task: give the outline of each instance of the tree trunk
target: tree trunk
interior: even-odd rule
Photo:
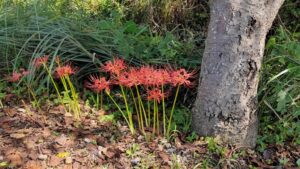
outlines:
[[[202,64],[197,98],[194,105],[193,112],[193,128],[199,135],[206,136],[215,136],[220,142],[239,146],[254,147],[256,142],[258,125],[257,112],[257,100],[258,74],[260,69],[263,56],[266,35],[271,26],[273,21],[276,16],[278,11],[284,0],[210,0],[210,9],[211,15],[206,43]]]

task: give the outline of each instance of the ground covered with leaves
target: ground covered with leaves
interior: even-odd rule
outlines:
[[[85,106],[81,106],[85,113],[83,114],[79,125],[75,125],[76,123],[70,115],[64,113],[63,107],[50,105],[44,105],[40,111],[35,109],[24,102],[19,105],[4,106],[0,111],[0,168],[26,168],[30,169],[49,168],[148,168],[256,168],[272,168],[276,167],[297,168],[297,161],[300,157],[300,147],[289,145],[270,145],[262,153],[240,147],[222,147],[216,144],[212,138],[198,138],[191,142],[186,141],[185,135],[178,134],[169,142],[165,139],[161,137],[156,137],[150,140],[146,140],[143,135],[137,134],[133,136],[127,126],[119,122],[104,121],[99,119],[105,112],[97,111]]]

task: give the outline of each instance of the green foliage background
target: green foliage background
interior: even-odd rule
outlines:
[[[258,92],[259,94],[259,101],[260,129],[260,137],[258,141],[260,150],[264,150],[268,143],[273,143],[282,144],[288,142],[299,145],[300,143],[300,103],[299,96],[300,92],[299,88],[300,62],[300,2],[296,0],[287,0],[282,7],[269,34],[266,44],[265,56],[261,73],[260,87]]]

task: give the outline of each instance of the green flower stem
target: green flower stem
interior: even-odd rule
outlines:
[[[138,117],[138,124],[140,129],[142,129],[142,125],[143,121],[142,123],[142,117],[140,116],[140,112],[137,105],[134,95],[134,94],[131,88],[130,87],[130,92],[133,100],[135,109]]]
[[[138,124],[139,129],[142,130],[142,126],[140,118],[139,112],[137,112]]]
[[[145,110],[144,105],[142,101],[142,99],[137,85],[135,85],[136,90],[138,98],[139,105],[140,105],[142,110],[139,111],[142,111],[144,116],[145,121],[147,128],[149,126],[147,118],[147,115]]]
[[[72,102],[73,106],[72,104],[73,111],[75,115],[75,117],[77,120],[80,119],[80,106],[78,101],[78,97],[74,86],[71,81],[69,76],[68,75],[65,77],[70,88],[72,96]],[[65,80],[64,77],[63,79]]]
[[[69,85],[71,92],[73,98],[74,96],[73,100],[75,98],[77,101],[77,96],[75,88],[72,82],[71,81],[69,76],[67,74],[66,78]]]
[[[39,105],[35,94],[31,88],[26,82],[25,84],[30,94],[30,96],[31,94],[33,98],[36,105],[39,111],[40,110],[41,110]]]
[[[129,126],[131,131],[133,132],[131,133],[135,133],[134,128],[134,126],[132,118],[132,113],[130,112],[126,96],[124,89],[122,85],[120,85],[121,90],[125,104],[126,109],[128,116],[128,118],[130,126]]]
[[[159,135],[160,131],[159,120],[158,107],[158,102],[156,101],[155,100],[156,104],[156,112],[155,110],[156,114],[157,121],[156,119],[157,129],[157,135]]]
[[[144,123],[143,116],[144,112],[143,114],[142,109],[141,103],[139,100],[139,107],[140,117],[142,126],[142,130],[144,133]],[[146,118],[145,121],[147,121]]]
[[[151,126],[150,125],[151,111],[151,107],[150,102],[151,101],[147,100],[148,114],[148,126],[147,127]]]
[[[154,99],[153,104],[153,132],[152,130],[153,134],[156,132],[156,102]]]
[[[43,64],[44,67],[47,72],[50,79],[56,91],[60,101],[62,100],[62,98],[58,89],[57,85],[54,80],[52,76],[50,71],[46,65],[47,64]]]
[[[136,100],[134,96],[134,94],[131,88],[129,88],[131,96],[133,100],[134,105],[138,118],[139,129],[142,131],[144,131],[144,124],[143,117],[141,113],[140,103],[139,106],[137,105]]]
[[[163,115],[163,128],[164,136],[166,136],[166,113],[165,106],[164,91],[164,86],[163,85],[161,86],[163,95],[162,99],[162,103]]]
[[[63,85],[65,92],[65,93],[64,97],[66,96],[67,98],[69,103],[67,104],[70,104],[66,106],[68,106],[68,112],[72,112],[72,110],[74,114],[74,111],[73,104],[71,104],[70,99],[71,101],[71,97],[70,97],[68,88],[65,77],[61,76],[63,77],[60,77],[60,79]],[[77,119],[77,117],[75,114],[75,119]],[[65,99],[66,99],[66,98],[63,98]]]
[[[70,97],[68,92],[68,88],[66,83],[66,79],[64,77],[60,77],[62,83],[66,94],[69,99]]]
[[[75,100],[78,104],[78,96],[76,92],[76,90],[72,82],[71,81],[69,76],[67,74],[66,78],[70,88],[72,97],[74,101]]]
[[[100,94],[100,108],[102,111],[103,107],[103,91],[101,91]]]
[[[118,109],[121,113],[126,122],[129,127],[130,127],[130,125],[129,121],[126,116],[125,114],[117,103],[110,94],[111,93],[106,92],[106,93],[113,102]],[[134,131],[131,130],[131,133],[134,134]]]
[[[96,98],[96,104],[95,102],[96,106],[96,109],[99,110],[99,93],[97,91]]]
[[[129,108],[126,96],[124,89],[122,85],[120,85],[121,90],[124,101],[126,108],[127,113],[128,113],[132,114],[131,113],[129,110]]]
[[[172,120],[173,114],[175,107],[179,91],[180,87],[180,85],[177,86],[179,87],[177,87],[175,96],[174,100],[170,114],[170,117],[168,123],[167,134],[167,138],[168,140],[170,136],[170,132]]]

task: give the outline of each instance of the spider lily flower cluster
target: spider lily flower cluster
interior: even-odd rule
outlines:
[[[58,96],[58,100],[65,105],[66,110],[73,113],[76,120],[78,121],[80,118],[80,108],[78,94],[70,78],[71,75],[75,74],[75,73],[77,69],[73,67],[70,63],[68,63],[64,65],[61,64],[60,61],[59,57],[56,57],[55,60],[57,66],[54,71],[54,74],[51,72],[47,64],[48,62],[49,57],[50,56],[46,55],[45,56],[39,57],[35,59],[34,64],[34,65],[36,69],[40,69],[42,67],[45,69],[55,89]],[[63,86],[63,91],[61,92],[58,87],[57,82],[53,78],[60,79],[61,82]]]
[[[105,92],[123,116],[133,135],[136,131],[134,120],[137,121],[138,128],[142,133],[146,134],[146,131],[152,130],[153,134],[159,134],[163,133],[168,139],[170,136],[173,115],[180,87],[182,86],[187,87],[191,87],[194,85],[190,80],[194,78],[195,72],[188,72],[184,69],[175,70],[171,69],[156,69],[150,66],[132,67],[127,66],[124,60],[116,58],[114,60],[106,62],[99,70],[108,73],[107,78],[94,75],[91,75],[85,83],[85,87],[93,91],[98,94],[100,93],[102,99],[102,93]],[[124,110],[119,101],[111,94],[110,89],[114,86],[119,86],[122,97],[121,101],[125,106]],[[167,112],[166,99],[171,97],[171,92],[175,87],[175,96],[173,97],[173,103],[171,109]],[[163,124],[159,124],[161,120]]]
[[[195,77],[195,71],[188,72],[184,69],[157,68],[146,65],[139,67],[128,66],[123,59],[116,58],[103,64],[99,69],[99,74],[104,76],[94,75],[90,75],[84,83],[84,87],[96,93],[97,97],[95,104],[98,110],[100,104],[100,109],[103,109],[103,95],[105,94],[114,104],[126,122],[132,134],[134,134],[138,131],[142,132],[146,137],[150,133],[158,135],[163,134],[165,137],[170,138],[172,127],[172,120],[180,88],[183,87],[193,87],[194,83],[190,81]],[[75,120],[79,122],[81,113],[79,101],[79,96],[71,80],[71,76],[78,70],[69,63],[61,63],[59,56],[54,58],[56,64],[53,65],[53,70],[50,70],[48,54],[34,59],[33,66],[36,71],[45,70],[56,92],[59,103],[64,105],[66,112],[73,113]],[[13,72],[11,76],[7,77],[7,81],[12,82],[19,82],[22,78],[30,73],[24,69],[21,69],[17,72]],[[36,102],[37,102],[34,92],[28,86]],[[120,89],[118,93],[114,90],[116,87]],[[61,85],[58,85],[59,81]]]
[[[15,87],[18,87],[20,83],[22,78],[25,77],[31,73],[29,71],[24,69],[25,68],[20,68],[19,71],[13,71],[11,75],[6,77],[5,79],[9,82],[17,84]],[[34,102],[33,102],[36,107],[40,107],[38,105],[38,101],[35,94],[32,89],[30,85],[26,83],[24,83],[26,86],[27,92],[28,90],[29,97],[29,99],[31,95],[34,100]],[[17,90],[16,90],[17,91],[16,93],[19,97],[21,91]]]
[[[12,83],[18,82],[20,81],[22,77],[27,76],[29,73],[30,72],[24,69],[25,68],[20,68],[19,72],[16,71],[12,72],[12,74],[11,75],[6,77],[6,80],[9,82],[14,82]]]
[[[55,58],[56,67],[53,73],[50,69],[48,65],[49,55],[45,55],[40,57],[35,58],[34,63],[33,61],[33,66],[37,71],[43,68],[47,73],[50,80],[54,87],[58,97],[59,102],[63,104],[64,104],[66,111],[74,114],[75,120],[79,121],[80,117],[80,107],[78,94],[71,80],[70,76],[74,74],[76,74],[75,73],[77,69],[75,68],[69,63],[62,65],[60,62],[59,56]],[[16,83],[20,83],[22,77],[26,76],[33,72],[26,71],[26,70],[22,68],[18,71],[19,72],[15,71],[9,76],[5,78],[9,82]],[[28,90],[34,98],[34,101],[37,105],[38,101],[35,94],[30,86],[31,85],[26,84]],[[57,81],[54,79],[59,79],[62,84],[63,88],[61,92],[58,86]]]

